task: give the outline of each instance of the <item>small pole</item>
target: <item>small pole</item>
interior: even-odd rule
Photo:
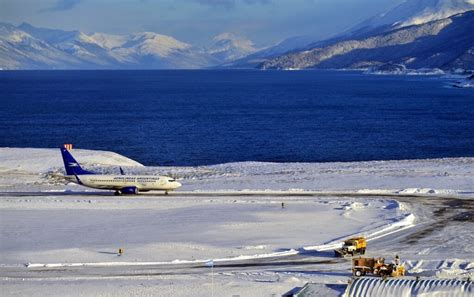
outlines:
[[[205,266],[209,267],[210,265],[211,269],[211,296],[213,297],[214,295],[214,264],[214,260],[211,259],[205,263]]]
[[[284,202],[281,202],[281,208],[284,209],[285,207]]]

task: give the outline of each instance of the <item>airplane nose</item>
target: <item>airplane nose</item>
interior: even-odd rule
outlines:
[[[175,186],[175,188],[178,188],[182,186],[182,184],[178,182],[174,182]]]

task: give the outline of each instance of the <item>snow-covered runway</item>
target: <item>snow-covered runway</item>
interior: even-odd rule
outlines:
[[[130,196],[118,198],[98,196],[79,197],[73,196],[48,196],[44,197],[11,197],[2,199],[3,229],[16,231],[2,233],[3,263],[40,262],[45,260],[58,262],[80,260],[79,262],[101,260],[108,254],[94,252],[90,247],[96,245],[98,251],[108,249],[114,252],[120,247],[125,247],[128,253],[119,259],[126,259],[133,246],[138,246],[134,261],[165,261],[237,257],[250,254],[265,254],[317,245],[355,234],[369,233],[375,229],[391,225],[407,216],[408,211],[400,210],[397,203],[391,200],[369,198],[360,202],[349,202],[348,198],[326,197],[240,197],[236,196],[228,197],[139,197]],[[36,251],[29,251],[31,240],[37,250],[54,250],[54,256],[42,256]],[[25,259],[17,256],[23,250],[30,255]],[[179,253],[171,253],[178,247],[182,249]],[[367,226],[366,220],[372,220],[374,224]],[[218,250],[212,253],[212,246],[216,246]],[[340,225],[332,223],[340,220]],[[21,226],[17,224],[21,217]]]
[[[116,197],[109,192],[94,191],[71,184],[65,185],[61,178],[61,169],[54,151],[41,150],[42,158],[47,163],[29,165],[32,160],[23,160],[11,148],[7,154],[0,155],[0,279],[2,291],[10,295],[63,295],[67,292],[76,296],[109,295],[118,296],[141,295],[208,296],[213,277],[216,295],[261,296],[275,294],[280,295],[309,281],[321,284],[321,294],[338,295],[350,276],[350,259],[335,259],[331,250],[351,235],[365,235],[368,239],[368,255],[392,258],[396,253],[402,257],[411,275],[438,277],[465,277],[471,275],[474,267],[472,244],[473,211],[472,160],[468,158],[436,161],[399,161],[368,164],[357,163],[297,164],[242,163],[193,168],[165,168],[129,167],[128,171],[147,172],[166,172],[181,179],[185,189],[167,196],[157,193]],[[94,152],[93,168],[112,172],[124,159],[127,164],[138,164],[115,155]],[[205,263],[212,259],[214,263],[214,273]],[[125,249],[123,256],[116,256],[119,248]],[[316,181],[325,188],[310,186]],[[385,177],[382,188],[380,176]],[[102,166],[101,158],[108,160]]]

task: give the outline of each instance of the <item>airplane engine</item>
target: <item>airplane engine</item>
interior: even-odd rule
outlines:
[[[121,192],[124,194],[138,194],[139,191],[137,187],[125,187],[121,189]]]

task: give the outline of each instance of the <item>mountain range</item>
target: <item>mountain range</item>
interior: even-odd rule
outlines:
[[[168,36],[151,32],[144,32],[126,35],[114,35],[99,33],[88,34],[78,31],[68,31],[42,28],[38,28],[26,23],[16,26],[5,23],[0,23],[0,68],[5,69],[188,69],[203,68],[224,63],[228,61],[237,59],[256,51],[251,41],[230,33],[220,34],[213,39],[213,43],[207,48],[196,47]]]
[[[470,69],[474,67],[472,63],[474,47],[474,23],[472,19],[472,12],[474,8],[474,0],[408,0],[387,12],[374,16],[335,36],[326,40],[311,42],[310,36],[299,37],[297,46],[284,52],[278,51],[282,44],[287,44],[289,40],[285,41],[273,48],[268,48],[233,62],[231,66],[237,68],[247,67],[267,69],[335,68],[334,69],[348,68],[352,69],[369,68],[387,63],[394,63],[401,64],[409,68],[440,68],[447,69],[455,67],[459,68]]]
[[[16,26],[0,22],[0,69],[188,69],[216,67],[235,68],[284,69],[319,68],[335,68],[364,69],[389,64],[399,64],[409,69],[429,68],[454,69],[452,68],[474,69],[474,0],[407,0],[391,10],[372,17],[326,40],[318,40],[310,35],[291,37],[273,46],[258,50],[251,41],[231,33],[223,33],[214,37],[211,44],[205,47],[197,47],[168,36],[151,32],[142,32],[126,35],[114,35],[99,33],[87,34],[83,32],[38,28],[26,23]]]
[[[411,25],[379,33],[356,35],[349,38],[342,38],[327,42],[308,49],[296,51],[265,60],[258,66],[264,69],[296,69],[309,68],[342,69],[364,69],[376,67],[389,63],[403,65],[410,69],[429,68],[437,68],[448,70],[457,68],[474,69],[474,10],[446,18],[417,25]]]

